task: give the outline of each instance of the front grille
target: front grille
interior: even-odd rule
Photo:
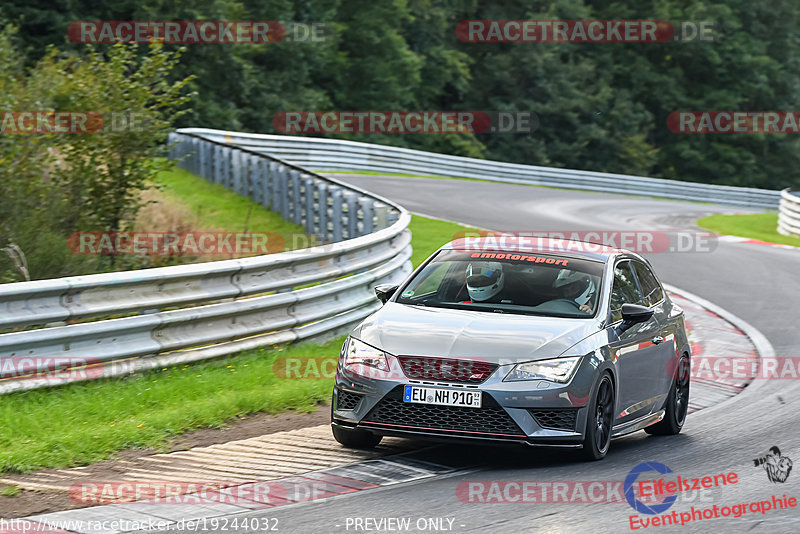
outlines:
[[[566,408],[564,409],[530,409],[529,411],[534,417],[539,425],[543,428],[562,430],[574,431],[576,424],[577,408]]]
[[[449,382],[479,384],[483,382],[494,372],[498,365],[490,362],[476,360],[449,358],[438,358],[415,356],[397,356],[405,375],[409,378],[420,380],[432,380]]]
[[[399,386],[390,391],[367,415],[361,423],[376,423],[431,430],[455,431],[477,433],[514,435],[524,437],[523,432],[502,407],[489,394],[483,393],[483,408],[473,408],[407,403],[402,400],[403,386]]]
[[[354,410],[363,396],[358,394],[353,393],[339,389],[337,397],[337,410]]]

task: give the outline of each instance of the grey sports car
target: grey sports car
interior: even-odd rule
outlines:
[[[383,306],[350,332],[339,357],[332,403],[332,427],[335,438],[346,447],[375,447],[385,435],[438,439],[464,439],[576,448],[588,459],[601,459],[607,454],[611,438],[637,431],[663,435],[680,433],[688,408],[690,350],[681,309],[671,301],[646,259],[632,252],[585,243],[497,236],[452,241],[433,254],[399,286],[381,285],[374,289]]]

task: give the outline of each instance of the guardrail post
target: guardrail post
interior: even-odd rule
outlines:
[[[178,139],[174,150],[175,154],[175,159],[177,163],[177,167],[182,169],[184,166],[183,158],[184,142],[183,135]]]
[[[201,157],[200,152],[203,142],[198,139],[194,139],[192,146],[193,153],[191,157],[192,157],[192,170],[193,174],[200,176],[202,167],[201,164]]]
[[[196,153],[197,139],[191,137],[188,142],[188,148],[189,146],[187,161],[187,170],[194,174],[195,172],[197,152]]]
[[[242,150],[239,155],[240,169],[240,177],[241,195],[246,198],[251,198],[252,191],[250,179],[251,175],[250,166],[250,156]]]
[[[205,143],[205,149],[206,157],[205,164],[206,166],[204,176],[207,181],[213,182],[214,170],[213,164],[214,150],[214,145],[209,143]]]
[[[206,166],[205,162],[207,150],[206,144],[204,141],[200,140],[197,145],[197,155],[198,161],[197,170],[196,174],[201,177],[205,179],[205,174]]]
[[[250,161],[250,156],[242,151],[239,153],[240,177],[240,191],[238,191],[240,195],[246,198],[251,198],[251,194],[250,177],[251,173],[249,165]]]
[[[275,202],[279,207],[273,210],[280,212],[283,219],[285,220],[289,220],[289,194],[288,190],[289,184],[289,172],[287,167],[281,165],[279,169],[278,180],[278,186],[275,193]]]
[[[188,170],[188,159],[187,155],[189,151],[188,147],[189,143],[188,137],[182,140],[180,146],[179,155],[180,163],[180,167],[185,170]]]
[[[290,170],[291,184],[290,207],[291,218],[290,220],[296,224],[300,224],[302,216],[301,207],[300,175],[300,171]]]
[[[338,242],[343,240],[343,201],[341,188],[337,187],[331,187],[332,207],[331,217],[333,242]]]
[[[274,194],[278,164],[273,161],[262,160],[263,193],[262,202],[261,202],[264,207],[271,207],[274,203]]]
[[[215,145],[213,154],[214,164],[214,177],[213,181],[217,184],[222,184],[223,177],[222,173],[223,157],[223,147]]]
[[[250,156],[244,152],[240,152],[240,157],[239,157],[241,166],[240,170],[241,190],[241,195],[246,198],[252,198],[251,176],[250,163]]]
[[[229,154],[229,188],[233,190],[238,194],[239,193],[238,189],[239,181],[238,177],[239,173],[238,156],[239,151],[235,148],[231,148]]]
[[[214,179],[214,183],[217,184],[222,185],[224,178],[223,171],[224,157],[223,146],[216,146],[214,154],[215,172]]]
[[[367,197],[360,197],[360,204],[363,215],[362,224],[361,235],[365,235],[373,232],[374,228],[374,223],[373,219],[374,213],[374,201]]]
[[[314,179],[310,176],[304,174],[303,184],[304,182],[305,208],[305,229],[307,234],[311,235],[315,235],[315,212],[314,208],[315,204],[315,196]]]
[[[181,154],[182,136],[176,138],[176,143],[172,150],[172,159],[175,161],[178,168],[181,168],[181,164],[180,159]]]
[[[347,206],[347,238],[350,239],[358,236],[358,199],[355,193],[347,193],[345,194]]]
[[[320,243],[324,243],[328,241],[329,234],[328,229],[328,187],[326,183],[321,182],[317,184],[317,201],[316,205],[317,211],[318,227],[317,236]]]
[[[173,162],[176,158],[176,145],[178,141],[180,134],[172,132],[168,134],[167,146],[168,152],[168,159]]]
[[[260,156],[251,155],[249,158],[250,164],[250,177],[251,199],[259,204],[263,195],[263,182],[261,179],[261,162],[263,158],[258,157]]]
[[[388,227],[388,207],[384,204],[379,202],[375,202],[374,205],[375,217],[376,221],[375,226],[375,230],[380,230]]]
[[[222,176],[221,178],[222,156],[222,147],[215,145],[212,148],[213,160],[213,169],[212,182],[216,184],[221,184]]]
[[[238,182],[234,187],[234,191],[241,196],[248,197],[246,185],[247,181],[246,173],[247,169],[244,151],[236,150],[234,154],[235,162],[235,166],[237,173],[236,178]]]
[[[180,145],[180,154],[181,166],[183,169],[187,169],[188,163],[188,157],[189,147],[188,149],[189,143],[188,138],[184,138]]]
[[[222,166],[222,185],[229,189],[231,188],[232,160],[231,156],[232,154],[232,149],[229,147],[223,147]]]

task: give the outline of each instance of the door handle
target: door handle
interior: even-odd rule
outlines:
[[[661,336],[656,336],[652,339],[652,343],[656,345],[657,345],[663,342],[664,340],[665,339]]]

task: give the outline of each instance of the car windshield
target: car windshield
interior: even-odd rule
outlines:
[[[561,317],[588,318],[596,314],[604,263],[603,262],[553,255],[498,251],[476,251],[445,250],[440,252],[404,286],[396,302],[403,304],[436,307],[467,309],[479,311]]]

